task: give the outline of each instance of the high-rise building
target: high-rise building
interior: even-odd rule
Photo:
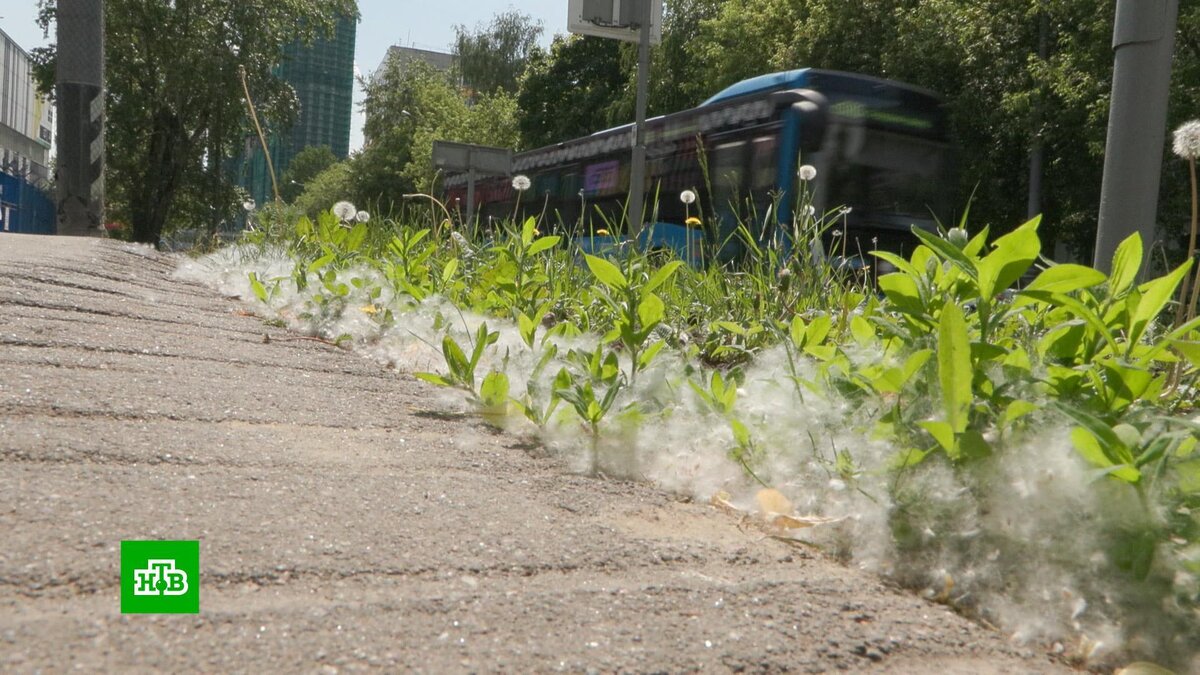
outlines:
[[[0,29],[0,231],[54,232],[54,214],[52,202],[44,191],[50,182],[49,162],[53,126],[53,109],[46,99],[38,94],[32,76],[32,65],[29,55]]]
[[[456,58],[454,54],[412,47],[405,47],[393,44],[388,50],[378,68],[373,74],[373,78],[384,71],[389,63],[398,62],[402,66],[410,62],[422,62],[440,71],[448,72],[453,68],[456,62]]]
[[[293,157],[307,147],[328,146],[339,160],[348,157],[353,99],[356,26],[355,18],[343,17],[337,21],[335,33],[329,38],[319,37],[311,45],[293,44],[286,49],[284,60],[277,69],[277,75],[293,87],[299,99],[299,115],[291,129],[271,136],[268,141],[276,176],[281,179]],[[274,196],[266,163],[258,141],[248,142],[246,161],[238,165],[243,174],[239,181],[259,204],[269,202]]]

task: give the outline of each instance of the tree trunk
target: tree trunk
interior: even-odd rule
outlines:
[[[187,155],[187,146],[190,140],[182,128],[176,115],[168,110],[160,110],[155,116],[145,157],[141,185],[132,193],[130,207],[133,239],[138,242],[159,245],[162,232],[174,200],[183,170],[183,160]]]

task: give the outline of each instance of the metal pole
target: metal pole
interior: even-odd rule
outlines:
[[[1117,0],[1113,44],[1115,52],[1112,94],[1094,261],[1095,266],[1102,271],[1109,271],[1113,254],[1121,241],[1137,231],[1142,235],[1145,262],[1157,240],[1156,215],[1166,124],[1166,116],[1178,5],[1178,0]]]
[[[635,130],[629,186],[628,219],[631,236],[636,239],[640,234],[643,223],[646,148],[645,141],[645,124],[647,101],[651,8],[651,0],[638,0],[640,31]]]
[[[105,152],[104,47],[104,0],[59,0],[57,8],[57,45],[56,94],[58,113],[56,178],[58,235],[96,235],[102,232],[105,194],[104,177]]]
[[[467,203],[467,222],[470,223],[471,231],[474,231],[475,194],[476,174],[476,170],[472,164],[468,170]]]

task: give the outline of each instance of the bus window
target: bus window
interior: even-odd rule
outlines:
[[[723,257],[733,255],[739,250],[737,246],[729,247],[725,246],[726,242],[731,242],[741,219],[739,204],[746,193],[745,188],[748,143],[744,139],[716,144],[711,151],[710,175],[712,182],[712,201],[714,228]]]
[[[929,221],[941,213],[947,190],[944,181],[945,168],[944,164],[945,150],[940,144],[868,128],[860,139],[841,146],[840,160],[833,163],[830,181],[830,203],[850,206],[865,213],[900,216]]]
[[[772,134],[758,136],[753,139],[750,166],[750,185],[752,216],[756,225],[765,229],[769,228],[768,217],[773,219],[774,207],[773,201],[776,197],[778,133],[777,128]]]

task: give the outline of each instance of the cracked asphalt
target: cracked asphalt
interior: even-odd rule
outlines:
[[[439,409],[430,386],[342,349],[288,335],[243,312],[241,302],[170,277],[179,259],[111,240],[2,234],[0,246],[0,672],[106,671],[343,672],[366,670],[437,672],[503,671],[1005,673],[1068,672],[1038,653],[1010,644],[1004,636],[815,552],[773,540],[706,505],[687,503],[649,485],[576,476],[521,438],[495,431],[475,419]],[[121,615],[118,547],[127,539],[199,539],[201,548],[201,612],[197,615]]]

